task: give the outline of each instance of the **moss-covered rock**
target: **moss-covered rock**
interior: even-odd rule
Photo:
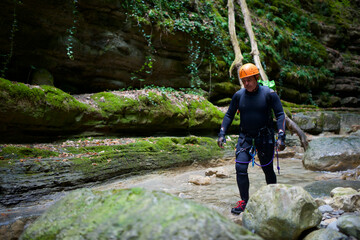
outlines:
[[[91,94],[87,97],[76,96],[76,98],[54,87],[26,85],[22,83],[11,82],[0,78],[0,113],[4,116],[0,120],[0,132],[4,136],[0,141],[28,141],[51,137],[55,138],[77,134],[96,133],[108,133],[115,134],[122,133],[148,135],[156,133],[180,133],[184,134],[201,131],[216,133],[220,127],[224,114],[210,102],[197,93],[191,94],[178,91],[171,91],[155,89],[149,89],[133,91],[123,91],[103,92]],[[238,126],[239,122],[234,122],[234,126]]]
[[[75,239],[80,237],[86,239],[201,239],[261,239],[242,227],[228,220],[216,212],[189,200],[180,199],[163,192],[155,191],[150,192],[140,188],[131,188],[133,189],[115,190],[102,192],[85,189],[72,192],[51,207],[24,232],[20,239]]]
[[[31,83],[34,85],[45,85],[54,86],[54,81],[53,77],[49,71],[45,69],[37,69],[33,74]]]
[[[328,132],[332,132],[339,133],[340,131],[340,122],[341,118],[339,114],[332,112],[328,112],[325,111],[321,112],[306,112],[294,114],[292,119],[300,128],[306,132],[314,134],[318,134],[324,131]]]
[[[47,135],[58,134],[71,131],[76,132],[86,129],[87,122],[89,115],[96,111],[92,107],[78,101],[72,96],[54,87],[44,85],[40,86],[34,86],[13,82],[0,78],[0,112],[2,116],[0,119],[1,126],[0,131],[4,133],[2,141],[8,139],[21,138],[25,135]]]
[[[318,171],[338,171],[356,168],[360,163],[360,137],[356,136],[352,136],[350,137],[330,137],[318,138],[313,140],[309,143],[309,147],[306,151],[304,155],[303,162],[304,167],[311,170]],[[338,146],[340,147],[333,147]]]
[[[243,219],[243,225],[248,229],[258,234],[265,239],[269,240],[276,239],[282,240],[289,239],[299,239],[302,233],[317,226],[321,221],[322,216],[315,201],[308,192],[305,191],[302,187],[284,184],[269,184],[269,185],[261,187],[255,194],[251,196],[244,212]]]
[[[123,130],[127,129],[137,130],[145,128],[145,126],[153,130],[170,129],[185,129],[188,127],[189,113],[188,107],[184,101],[178,100],[173,101],[170,97],[163,92],[146,90],[140,92],[129,96],[118,95],[116,92],[103,92],[95,94],[92,97],[100,108],[103,115],[106,119],[106,125],[116,130]]]
[[[221,99],[219,100],[214,102],[215,105],[220,106],[229,106],[232,99],[230,98],[223,98],[225,99]]]
[[[0,205],[13,205],[23,201],[27,202],[37,200],[45,195],[64,190],[69,190],[105,181],[112,178],[140,174],[158,169],[185,166],[195,163],[205,163],[210,160],[222,158],[227,152],[218,147],[215,139],[204,137],[188,136],[190,137],[175,137],[139,138],[129,139],[125,141],[117,139],[113,140],[116,144],[110,146],[94,144],[86,145],[88,140],[84,141],[85,145],[73,146],[63,146],[64,143],[54,147],[55,151],[34,150],[30,151],[29,148],[14,146],[0,147],[0,169],[4,173],[0,175],[1,186],[0,197]],[[75,142],[81,143],[81,140]]]
[[[7,146],[0,148],[0,156],[4,158],[5,159],[14,159],[28,157],[33,157],[31,158],[38,157],[44,157],[57,156],[60,154],[53,151],[36,148],[22,147]]]
[[[213,101],[218,100],[222,98],[231,98],[239,89],[240,91],[240,85],[229,82],[223,82],[219,83],[216,83],[213,87],[211,91],[211,94],[210,99]]]

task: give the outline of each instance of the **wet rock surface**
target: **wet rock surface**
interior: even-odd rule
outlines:
[[[238,199],[237,189],[234,177],[234,168],[233,164],[228,165],[224,162],[220,162],[212,166],[211,165],[202,171],[200,166],[196,162],[193,166],[197,170],[192,174],[205,176],[209,174],[212,180],[209,185],[197,185],[188,183],[189,175],[187,174],[180,180],[177,175],[165,177],[156,174],[150,176],[150,179],[144,178],[143,182],[141,177],[132,183],[131,179],[112,184],[107,187],[105,185],[96,189],[115,189],[142,186],[152,189],[157,189],[168,192],[178,197],[192,199],[220,212],[224,216],[239,224],[242,224],[241,217],[231,215],[230,210],[233,205]],[[297,150],[297,144],[296,137],[289,136],[289,143],[293,142],[295,146],[291,146],[287,147],[283,158],[289,154],[295,156],[289,159],[281,159],[280,163],[281,169],[281,175],[278,176],[278,181],[284,183],[299,184],[302,186],[318,177],[327,175],[327,173],[313,172],[303,169],[300,159],[303,153]],[[17,209],[13,208],[9,208],[9,213],[5,208],[1,208],[0,212],[10,214],[7,216],[1,215],[1,230],[5,229],[9,232],[16,233],[11,228],[18,229],[19,224],[13,224],[18,220],[25,222],[37,217],[49,206],[40,205],[38,209],[31,209],[26,216],[27,207],[22,208],[20,203]],[[358,185],[358,181],[346,181],[338,179],[325,181],[319,181],[318,188],[310,188],[313,197],[322,196],[322,206],[328,203],[325,196],[330,197],[332,188],[342,186],[346,186],[350,183],[355,190],[359,189]],[[323,214],[322,221],[318,227],[322,228],[336,224],[335,220],[344,215],[357,213],[350,213],[333,207],[329,205],[334,210],[321,213]],[[250,178],[258,179],[252,181],[251,195],[265,183],[261,169],[254,168],[249,169]],[[62,196],[53,196],[42,197],[41,201],[47,201],[52,204]],[[216,173],[226,172],[230,175],[221,179],[221,174],[216,177]],[[341,173],[331,173],[331,177],[341,178]],[[84,147],[84,142],[74,142],[73,144]],[[233,158],[233,151],[229,151],[226,155]],[[231,150],[231,138],[228,143]],[[171,184],[165,179],[170,179]],[[98,145],[94,141],[92,145]],[[113,142],[109,140],[107,143]],[[21,226],[26,227],[26,224]]]
[[[353,135],[354,136],[344,137],[345,136],[339,137],[325,137],[313,139],[309,144],[309,148],[307,150],[304,155],[303,162],[305,167],[312,170],[325,171],[337,171],[350,169],[354,169],[360,165],[360,137]]]
[[[331,179],[333,180],[328,180],[316,181],[305,186],[304,185],[304,189],[308,192],[315,198],[330,196],[333,189],[337,187],[350,187],[355,190],[360,189],[360,181],[349,181],[338,179]]]
[[[14,155],[2,157],[0,168],[2,172],[0,179],[2,183],[0,187],[0,204],[3,206],[14,206],[20,203],[34,202],[40,199],[44,196],[64,191],[67,191],[83,187],[90,187],[114,178],[124,177],[132,175],[140,174],[158,169],[183,166],[189,165],[195,162],[204,162],[223,157],[226,151],[221,151],[214,140],[210,138],[193,137],[154,138],[120,139],[113,139],[111,145],[107,147],[101,146],[104,142],[98,144],[89,140],[77,141],[78,147],[71,147],[63,143],[64,146],[58,145],[53,145],[54,151],[62,152],[59,156],[48,158],[19,158]],[[66,150],[71,148],[75,151],[79,151],[83,153],[74,154]],[[112,141],[104,141],[109,144]],[[51,147],[50,143],[47,147]]]
[[[242,218],[243,224],[246,228],[258,234],[265,239],[298,239],[303,232],[309,229],[316,227],[321,221],[321,214],[314,199],[304,189],[300,187],[282,184],[270,184],[260,189],[252,196],[250,198]]]
[[[344,215],[339,218],[337,222],[337,226],[341,232],[343,232],[350,236],[360,239],[360,216],[359,212],[356,216],[355,214]]]
[[[244,228],[233,223],[216,212],[192,201],[178,198],[162,192],[146,191],[139,188],[134,188],[127,190],[117,190],[98,192],[84,189],[73,192],[52,206],[23,233],[21,239],[31,239],[44,237],[48,239],[71,238],[78,236],[79,232],[86,239],[97,239],[101,238],[108,239],[116,238],[125,239],[129,238],[146,239],[252,239],[261,239]]]

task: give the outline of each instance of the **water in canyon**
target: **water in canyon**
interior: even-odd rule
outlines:
[[[159,170],[138,176],[133,176],[125,178],[113,179],[99,185],[90,186],[93,190],[99,190],[121,189],[125,188],[140,187],[151,190],[165,191],[170,194],[183,198],[193,200],[217,211],[224,216],[236,221],[236,216],[230,213],[230,209],[235,206],[240,199],[236,181],[234,158],[230,155],[225,158],[212,161],[206,164],[195,164],[185,167]],[[277,164],[275,155],[274,162],[274,168],[276,171],[278,183],[302,186],[312,183],[325,175],[332,175],[336,178],[339,173],[334,173],[316,172],[307,170],[303,167],[301,159],[303,153],[297,148],[287,148],[286,152],[293,153],[293,157],[280,157],[279,161],[280,167],[280,175],[276,169]],[[7,214],[0,217],[0,225],[6,225],[12,222],[16,219],[25,217],[38,216],[43,213],[46,209],[68,192],[60,192],[56,194],[47,196],[40,201],[20,205],[13,208],[0,209],[0,212]],[[257,166],[252,167],[250,163],[248,171],[250,182],[250,196],[258,189],[266,184],[264,175],[261,168]],[[189,182],[190,176],[197,175],[205,177],[205,172],[210,168],[217,169],[221,169],[227,173],[227,177],[223,178],[212,176],[210,185],[196,185]]]

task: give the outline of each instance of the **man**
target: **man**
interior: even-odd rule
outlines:
[[[232,100],[223,120],[220,131],[218,140],[218,144],[222,149],[225,142],[225,135],[237,111],[240,111],[240,131],[235,153],[236,157],[236,177],[241,199],[236,207],[230,211],[235,214],[239,214],[244,211],[249,198],[249,189],[248,166],[250,162],[254,161],[254,156],[257,151],[261,166],[264,173],[267,184],[275,184],[277,180],[273,167],[274,147],[276,146],[281,152],[285,147],[285,116],[281,102],[277,94],[272,90],[266,86],[259,85],[257,81],[259,78],[259,69],[253,64],[249,63],[242,66],[239,71],[239,76],[245,87],[233,95]],[[278,133],[278,139],[275,144],[272,116],[272,109],[276,117]]]

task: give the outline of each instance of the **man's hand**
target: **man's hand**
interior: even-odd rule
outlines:
[[[223,146],[226,142],[225,136],[221,135],[220,135],[217,141],[217,143],[220,148],[224,148],[224,146]]]
[[[279,131],[278,135],[278,139],[276,143],[276,148],[277,146],[278,151],[282,151],[284,150],[286,146],[285,145],[285,133],[283,131]]]

